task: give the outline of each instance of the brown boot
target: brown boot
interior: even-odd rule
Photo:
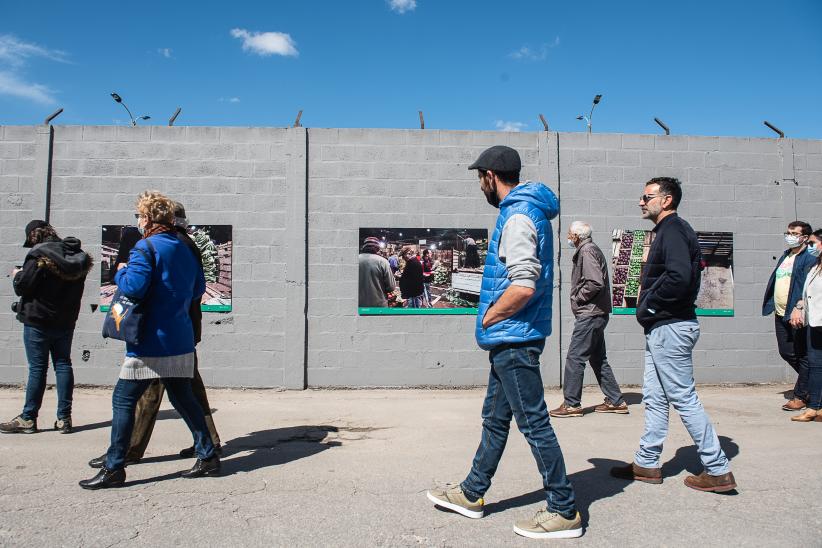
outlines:
[[[718,476],[709,475],[704,471],[697,476],[687,476],[684,481],[685,485],[696,490],[710,492],[724,492],[736,489],[736,483],[732,471]]]
[[[797,411],[802,410],[806,408],[806,403],[802,400],[798,398],[793,398],[783,405],[782,409],[786,411]]]
[[[633,463],[627,465],[612,467],[610,471],[611,476],[632,481],[640,481],[653,484],[660,484],[664,481],[662,479],[661,468],[646,468]]]
[[[818,410],[807,408],[802,414],[791,417],[791,421],[800,422],[812,422],[819,418]]]

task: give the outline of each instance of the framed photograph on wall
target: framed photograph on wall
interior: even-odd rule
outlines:
[[[359,228],[359,280],[358,311],[360,315],[465,315],[476,314],[488,241],[488,229],[440,228]]]
[[[734,316],[733,234],[729,232],[716,232],[698,231],[697,235],[702,256],[702,270],[700,290],[696,302],[697,307],[696,314],[702,316]],[[612,296],[613,314],[619,315],[635,314],[637,301],[641,290],[641,277],[655,233],[649,230],[638,230],[616,229],[612,235],[612,264],[613,268],[612,285]]]
[[[203,262],[203,268],[206,280],[206,292],[203,297],[201,308],[205,312],[228,312],[232,310],[232,225],[189,225],[187,232],[199,249]],[[101,275],[100,310],[107,311],[115,291],[114,278],[118,264],[128,261],[129,253],[141,237],[136,227],[127,225],[102,225],[102,243],[100,263]]]

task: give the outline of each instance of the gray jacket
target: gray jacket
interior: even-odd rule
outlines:
[[[573,264],[570,299],[572,311],[575,317],[586,317],[607,315],[612,311],[611,296],[607,264],[604,255],[600,248],[588,237],[578,246],[573,258]]]

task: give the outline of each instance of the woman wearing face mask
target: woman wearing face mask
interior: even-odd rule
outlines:
[[[807,252],[816,258],[816,262],[808,274],[804,284],[802,298],[795,306],[791,318],[791,325],[797,327],[806,326],[808,371],[808,396],[806,409],[802,414],[791,417],[791,421],[802,422],[822,422],[822,230],[817,230],[809,238]]]
[[[808,239],[812,232],[811,225],[802,221],[789,222],[784,238],[788,248],[779,259],[768,283],[763,302],[762,312],[764,316],[774,313],[775,319],[775,332],[780,355],[797,374],[792,398],[781,407],[785,411],[799,411],[805,408],[808,400],[807,385],[808,376],[805,327],[791,321],[795,306],[802,296],[802,291],[808,272],[817,260],[807,250]]]
[[[192,469],[180,475],[189,478],[219,474],[220,464],[206,424],[202,408],[194,396],[191,385],[195,365],[194,334],[189,311],[190,302],[205,292],[205,278],[198,259],[191,250],[178,236],[174,224],[175,203],[157,191],[145,191],[138,197],[136,215],[142,239],[132,249],[127,263],[118,266],[115,283],[124,294],[141,299],[146,308],[138,344],[126,344],[126,354],[112,398],[113,414],[110,446],[103,466],[95,477],[79,483],[84,489],[98,489],[122,486],[125,480],[125,459],[133,429],[137,402],[155,378],[162,379],[172,404],[182,417],[193,434],[197,461]]]

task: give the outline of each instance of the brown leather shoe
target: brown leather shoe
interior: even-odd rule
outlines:
[[[609,398],[605,398],[603,403],[595,407],[594,411],[598,413],[606,413],[625,414],[629,414],[628,404],[623,400],[619,405],[615,405]]]
[[[736,489],[736,483],[732,472],[716,476],[710,475],[703,471],[697,476],[687,476],[684,481],[685,485],[696,490],[710,492],[726,492]]]
[[[806,408],[806,403],[802,400],[798,398],[793,398],[783,405],[782,409],[786,411],[797,411],[802,410]]]
[[[627,465],[612,467],[609,474],[614,477],[631,481],[640,481],[653,484],[660,484],[663,482],[662,477],[661,468],[648,468],[640,466],[634,463],[627,464]]]
[[[819,418],[819,413],[816,409],[807,408],[802,414],[793,416],[791,417],[791,421],[798,422],[812,422]]]
[[[581,406],[575,407],[569,406],[563,402],[559,407],[550,411],[550,416],[558,418],[577,417],[582,417],[584,413]]]

